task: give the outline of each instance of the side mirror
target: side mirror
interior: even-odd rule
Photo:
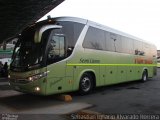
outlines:
[[[62,28],[62,26],[56,25],[45,25],[40,28],[36,30],[34,37],[34,42],[36,43],[40,43],[41,41],[43,32],[49,29],[58,28]]]

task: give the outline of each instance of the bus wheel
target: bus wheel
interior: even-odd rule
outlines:
[[[89,94],[93,89],[93,80],[91,75],[86,73],[84,73],[81,78],[80,80],[79,89],[79,93],[82,95]]]
[[[142,76],[142,82],[146,82],[148,79],[148,74],[146,70],[144,70]]]

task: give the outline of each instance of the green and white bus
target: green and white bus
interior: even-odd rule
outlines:
[[[19,36],[13,53],[12,60],[10,67],[10,73],[8,77],[10,78],[10,84],[15,90],[23,92],[44,95],[48,95],[79,90],[80,94],[87,94],[91,92],[95,87],[108,85],[120,83],[130,81],[139,80],[146,81],[149,77],[153,77],[156,73],[156,54],[156,47],[152,44],[149,43],[130,35],[96,23],[88,20],[78,18],[68,17],[59,17],[57,18],[50,18],[46,20],[36,23],[25,28]]]

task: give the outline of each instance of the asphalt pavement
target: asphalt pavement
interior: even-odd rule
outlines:
[[[157,76],[143,83],[138,81],[115,85],[97,88],[92,94],[81,96],[76,92],[72,93],[66,93],[71,95],[73,100],[71,102],[67,102],[57,99],[57,95],[47,96],[39,96],[21,93],[16,91],[12,90],[8,84],[8,80],[4,78],[0,78],[0,119],[10,118],[14,118],[20,120],[29,120],[36,119],[41,120],[45,119],[50,120],[59,119],[74,119],[77,117],[75,114],[80,111],[86,110],[92,113],[96,113],[106,115],[128,114],[137,115],[146,115],[150,114],[155,115],[160,115],[160,77],[160,68],[157,68]]]

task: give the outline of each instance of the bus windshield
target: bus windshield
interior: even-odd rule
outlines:
[[[31,30],[24,31],[21,36],[20,36],[18,41],[14,49],[14,52],[12,58],[11,68],[12,70],[21,71],[25,70],[30,69],[36,68],[42,65],[43,55],[45,49],[46,43],[45,45],[46,41],[47,40],[43,40],[39,43],[35,43],[34,40],[35,30],[33,29],[29,29]],[[46,35],[50,33],[48,31],[47,34],[44,34],[44,38],[48,36]]]
[[[38,26],[33,26],[29,27],[24,30],[23,31],[19,37],[18,41],[15,46],[10,67],[11,70],[16,71],[25,71],[33,69],[37,69],[41,67],[45,67],[48,65],[55,63],[64,59],[68,57],[72,54],[73,51],[78,38],[84,26],[83,24],[71,22],[62,21],[58,21],[57,24]]]

